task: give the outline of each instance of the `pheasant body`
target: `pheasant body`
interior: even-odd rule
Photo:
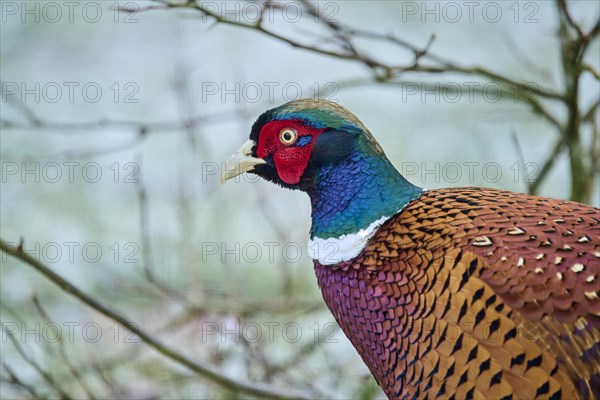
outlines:
[[[358,258],[334,266],[315,263],[315,271],[327,305],[386,393],[391,398],[568,398],[594,398],[600,387],[600,300],[597,296],[600,259],[600,220],[598,210],[580,204],[487,189],[465,188],[428,191],[380,228]]]
[[[600,399],[600,209],[577,203],[490,189],[470,188],[423,190],[408,182],[393,166],[366,127],[349,110],[329,101],[297,100],[263,113],[253,125],[249,140],[230,159],[226,180],[247,171],[286,188],[301,190],[309,195],[312,208],[310,242],[330,249],[328,261],[316,253],[314,264],[317,280],[328,308],[390,399]]]

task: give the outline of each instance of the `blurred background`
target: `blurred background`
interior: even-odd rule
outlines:
[[[382,393],[324,305],[306,249],[311,214],[307,197],[246,176],[221,186],[222,163],[246,140],[252,123],[261,112],[300,97],[319,97],[338,102],[353,111],[375,135],[394,164],[414,183],[422,187],[483,186],[580,201],[598,206],[599,44],[597,26],[600,7],[597,1],[570,2],[259,1],[175,2],[129,1],[1,1],[1,229],[1,355],[0,398],[384,398]],[[28,255],[83,291],[95,304],[86,304],[10,253]]]

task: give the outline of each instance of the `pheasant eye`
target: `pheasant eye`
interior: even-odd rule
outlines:
[[[285,145],[290,145],[295,142],[297,138],[297,134],[294,130],[287,128],[283,129],[280,133],[280,141]]]

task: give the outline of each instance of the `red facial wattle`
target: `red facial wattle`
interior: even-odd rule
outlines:
[[[264,125],[259,136],[256,155],[260,158],[272,157],[278,175],[281,180],[287,184],[293,185],[298,183],[308,164],[315,140],[326,129],[318,129],[307,126],[296,120],[275,120]],[[280,138],[280,133],[286,129],[291,129],[295,131],[297,135],[297,139],[291,144],[283,144]],[[303,143],[308,135],[312,139],[302,146],[298,146],[298,143]]]

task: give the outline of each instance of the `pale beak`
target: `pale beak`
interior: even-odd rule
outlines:
[[[245,172],[253,171],[254,166],[267,163],[264,159],[252,157],[252,148],[257,144],[251,140],[247,140],[227,161],[225,164],[225,168],[221,176],[221,180],[223,183],[228,180],[236,177]]]

